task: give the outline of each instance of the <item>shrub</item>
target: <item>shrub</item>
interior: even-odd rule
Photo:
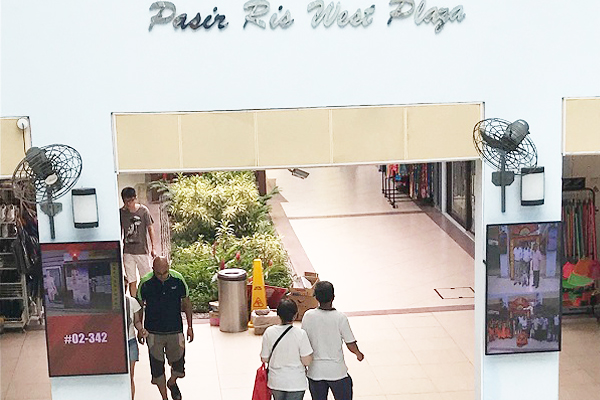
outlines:
[[[255,182],[254,173],[247,172],[213,172],[200,175],[180,176],[170,186],[170,194],[171,200],[170,211],[173,221],[173,240],[177,243],[185,243],[190,244],[201,238],[209,242],[214,242],[218,230],[224,226],[233,230],[233,234],[238,237],[251,235],[256,232],[274,232],[268,217],[269,208],[266,201],[273,195],[260,196]]]
[[[183,275],[190,289],[190,298],[196,312],[207,312],[208,302],[218,299],[216,273],[221,268],[243,268],[251,278],[253,260],[259,257],[262,261],[266,284],[286,288],[292,285],[288,255],[276,233],[268,214],[269,208],[266,201],[275,194],[276,190],[265,196],[259,196],[253,174],[249,172],[215,172],[201,175],[187,176],[180,175],[175,182],[169,185],[158,183],[153,185],[167,191],[170,202],[168,206],[173,223],[173,233],[172,267]]]

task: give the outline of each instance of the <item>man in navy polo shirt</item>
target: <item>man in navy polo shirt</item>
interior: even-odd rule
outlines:
[[[148,343],[152,382],[158,387],[163,400],[167,400],[167,389],[168,387],[174,400],[183,399],[176,380],[185,376],[184,364],[185,342],[181,312],[185,312],[187,323],[187,338],[189,342],[193,341],[194,335],[192,325],[192,306],[187,285],[181,274],[169,268],[169,262],[166,257],[159,256],[154,259],[153,266],[153,271],[144,276],[140,281],[137,294],[138,299],[145,307],[145,315],[144,328],[138,332],[138,340],[143,344],[145,339]],[[165,354],[171,369],[171,377],[166,381],[164,364]]]

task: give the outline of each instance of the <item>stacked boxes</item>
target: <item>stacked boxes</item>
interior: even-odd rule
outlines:
[[[296,320],[300,321],[307,310],[318,307],[318,301],[313,297],[314,293],[314,285],[319,281],[318,274],[314,272],[305,272],[304,277],[297,277],[294,281],[292,286],[289,291],[287,298],[295,302],[298,307],[298,315]]]
[[[267,310],[256,310],[252,311],[251,316],[251,321],[253,325],[255,335],[262,335],[268,326],[276,325],[281,323],[281,319],[274,310]]]

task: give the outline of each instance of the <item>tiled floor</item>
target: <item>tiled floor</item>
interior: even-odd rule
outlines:
[[[397,209],[392,209],[381,195],[375,166],[342,168],[312,169],[310,177],[303,181],[294,178],[286,171],[269,171],[269,178],[276,178],[288,203],[281,204],[312,267],[336,285],[336,307],[351,314],[350,322],[366,360],[360,363],[347,351],[346,359],[355,384],[355,400],[472,400],[474,396],[474,332],[473,311],[457,311],[410,313],[400,310],[390,314],[363,316],[377,310],[384,310],[472,304],[472,299],[441,300],[433,290],[437,287],[472,286],[472,259],[412,203],[404,203]],[[217,400],[243,400],[251,397],[255,370],[259,364],[260,337],[248,332],[225,334],[203,322],[195,325],[196,338],[186,352],[187,377],[180,382],[185,397]],[[0,336],[1,400],[50,400],[50,381],[47,375],[44,331],[30,331],[25,334],[8,332]],[[600,400],[600,330],[594,318],[566,318],[563,327],[563,348],[560,358],[560,400],[590,399]],[[146,347],[141,347],[141,359],[136,368],[137,399],[159,399],[158,392],[149,382],[150,375]]]
[[[356,400],[469,400],[474,399],[473,341],[473,311],[453,311],[426,313],[351,317],[350,322],[361,349],[365,355],[365,360],[359,363],[350,352],[346,352],[346,358],[354,383]],[[179,382],[182,392],[193,398],[200,392],[203,399],[220,400],[250,399],[255,371],[259,364],[260,338],[249,331],[235,334],[226,334],[207,324],[197,324],[195,328],[196,340],[187,347],[186,362],[187,377]],[[26,333],[5,333],[0,340],[2,400],[50,400],[50,381],[47,375],[44,331],[30,331]],[[560,357],[560,400],[573,400],[577,399],[600,400],[600,330],[595,319],[583,318],[566,318],[563,333],[563,350]],[[141,346],[141,360],[136,367],[137,399],[159,399],[158,392],[149,382],[150,374],[146,348]]]
[[[434,288],[473,286],[473,259],[419,207],[410,201],[400,202],[398,208],[392,208],[382,194],[380,174],[375,166],[350,166],[343,167],[311,168],[309,177],[303,181],[294,177],[286,170],[267,171],[267,177],[278,186],[285,201],[281,203],[294,232],[315,269],[322,279],[331,280],[336,289],[337,307],[345,311],[355,311],[473,304],[473,298],[442,300]]]

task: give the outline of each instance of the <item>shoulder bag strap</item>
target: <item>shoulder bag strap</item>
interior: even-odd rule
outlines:
[[[270,360],[276,347],[282,338],[292,329],[293,325],[290,325],[279,337],[274,344],[270,355],[268,360],[267,363],[268,365],[270,362]]]

